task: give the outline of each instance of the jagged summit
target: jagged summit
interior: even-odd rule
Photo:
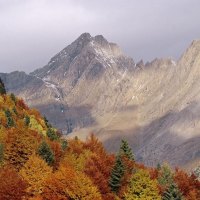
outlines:
[[[133,62],[132,59],[128,58],[124,56],[119,46],[114,43],[109,43],[102,35],[98,35],[93,37],[88,33],[83,33],[73,42],[53,57],[50,60],[47,65],[42,68],[38,69],[31,73],[30,74],[34,76],[36,76],[40,78],[43,78],[48,75],[62,66],[65,72],[64,73],[68,70],[73,63],[79,60],[80,57],[86,56],[88,61],[94,60],[98,60],[102,65],[106,66],[110,66],[114,64],[116,65],[117,62],[121,62],[120,59],[126,61],[124,60],[129,60],[129,62]]]

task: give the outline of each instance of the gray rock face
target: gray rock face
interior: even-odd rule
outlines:
[[[111,151],[116,151],[122,138],[127,138],[133,148],[138,160],[142,161],[149,165],[155,165],[159,162],[168,161],[173,165],[184,165],[199,159],[200,139],[200,68],[200,41],[194,41],[191,45],[177,62],[167,59],[156,59],[149,63],[144,64],[142,61],[137,64],[130,58],[124,55],[117,45],[109,42],[101,35],[93,37],[88,33],[84,33],[78,39],[54,56],[47,65],[29,74],[22,72],[15,72],[8,74],[0,74],[0,76],[4,81],[8,91],[13,92],[23,97],[30,106],[37,107],[53,124],[61,129],[66,133],[73,132],[68,137],[77,135],[81,138],[85,138],[89,134],[93,132],[103,141],[107,149]]]

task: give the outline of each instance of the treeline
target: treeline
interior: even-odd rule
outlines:
[[[200,200],[200,195],[199,168],[196,169],[195,173],[188,174],[179,168],[172,170],[167,164],[159,165],[155,168],[146,167],[142,164],[136,162],[131,149],[126,141],[122,140],[118,153],[115,155],[107,153],[102,144],[93,134],[86,141],[82,141],[77,138],[67,140],[63,139],[61,133],[51,126],[47,119],[41,116],[37,110],[28,108],[22,99],[17,98],[14,94],[7,95],[3,84],[0,80],[0,200],[19,200],[23,199],[28,200],[117,200],[121,199],[128,200],[193,200]]]

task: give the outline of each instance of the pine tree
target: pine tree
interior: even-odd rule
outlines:
[[[16,102],[16,98],[14,94],[12,93],[11,92],[10,97],[15,104]]]
[[[0,95],[6,94],[6,90],[3,82],[0,77]]]
[[[122,139],[120,149],[120,153],[121,155],[125,155],[128,159],[133,160],[134,160],[134,156],[132,150],[129,146],[127,141],[123,140]]]
[[[173,184],[170,184],[169,188],[165,191],[163,195],[162,200],[183,200],[183,198],[181,192],[180,193],[179,189],[175,183],[171,183]]]
[[[48,135],[49,139],[53,141],[53,140],[57,140],[58,138],[58,136],[52,128],[48,128],[47,133],[47,137]]]
[[[159,171],[160,171],[160,176],[158,177],[158,181],[163,190],[164,190],[169,187],[169,184],[170,186],[173,182],[173,177],[170,167],[166,164],[164,164]]]
[[[118,193],[119,190],[121,185],[121,181],[123,176],[125,172],[125,168],[120,155],[117,155],[116,159],[115,164],[112,170],[109,182],[109,185],[112,191],[116,193]]]
[[[55,160],[53,152],[48,144],[44,141],[43,141],[39,147],[38,152],[38,153],[42,158],[44,160],[50,165],[51,165],[53,164]]]
[[[26,126],[29,126],[30,122],[30,117],[26,115],[25,118],[24,122]]]
[[[5,109],[5,114],[7,118],[7,127],[13,127],[14,125],[14,120],[13,120],[11,112],[7,109],[6,111]]]

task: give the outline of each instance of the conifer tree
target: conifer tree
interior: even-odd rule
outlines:
[[[43,141],[39,147],[38,152],[38,153],[41,157],[42,159],[46,161],[49,165],[52,165],[53,164],[55,160],[53,152],[48,144],[44,141]]]
[[[170,186],[173,182],[173,175],[170,168],[167,164],[164,164],[159,171],[160,171],[160,176],[158,177],[158,181],[162,189],[163,190],[164,190],[169,187],[169,184]]]
[[[14,94],[12,93],[11,92],[10,97],[15,104],[16,102],[16,98]]]
[[[115,164],[112,170],[109,182],[109,185],[112,191],[116,193],[118,193],[119,190],[121,185],[121,181],[125,172],[125,167],[123,163],[120,155],[117,155],[116,159]]]
[[[57,140],[58,138],[58,136],[52,128],[48,128],[47,133],[47,137],[48,135],[49,139],[53,141],[53,140]]]
[[[122,140],[121,143],[120,149],[120,153],[121,155],[125,155],[128,159],[133,160],[134,160],[134,156],[132,150],[129,146],[128,142],[124,140]]]
[[[180,193],[179,189],[175,183],[171,183],[173,184],[170,184],[169,188],[165,191],[163,195],[162,200],[183,200],[183,198],[181,192]]]
[[[30,118],[27,114],[25,117],[25,121],[24,122],[26,126],[29,126],[30,122]]]
[[[5,114],[7,118],[7,127],[11,127],[14,126],[14,120],[13,120],[11,112],[7,109],[6,111],[5,109]]]
[[[6,94],[6,90],[3,82],[0,77],[0,95]]]

